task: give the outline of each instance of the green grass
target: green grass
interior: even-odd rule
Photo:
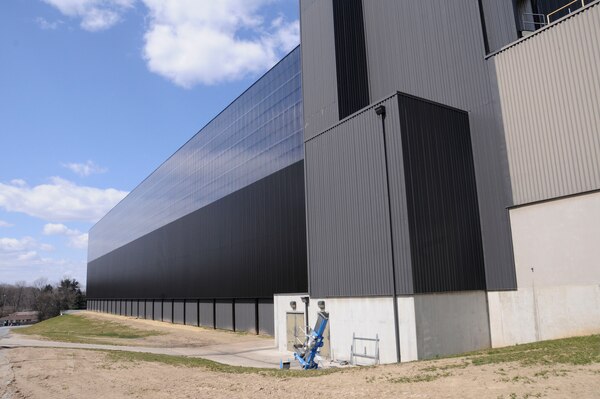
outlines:
[[[600,335],[591,335],[593,336],[577,337],[564,339],[545,341],[502,348],[486,350],[467,354],[467,358],[474,365],[479,365],[494,364],[506,362],[518,362],[522,365],[549,365],[560,364],[583,365],[595,363],[600,363]]]
[[[113,338],[124,339],[137,339],[162,334],[157,331],[152,331],[135,329],[119,323],[94,319],[76,315],[64,315],[49,319],[29,327],[12,330],[16,333],[28,335],[36,335],[41,336],[50,340],[57,341],[80,343],[97,343],[119,345],[124,343],[117,343],[109,339]]]
[[[195,368],[201,368],[209,371],[233,374],[255,374],[282,378],[297,377],[315,377],[343,371],[342,369],[322,369],[305,371],[301,370],[285,370],[261,368],[234,366],[228,365],[201,358],[196,358],[181,356],[158,354],[123,351],[105,351],[109,359],[115,361],[160,363],[173,366]]]

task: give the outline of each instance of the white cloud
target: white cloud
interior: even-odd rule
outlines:
[[[30,236],[19,238],[0,238],[0,274],[4,283],[13,283],[17,281],[24,280],[33,281],[38,278],[45,277],[54,280],[58,280],[66,275],[75,277],[85,285],[86,271],[86,264],[85,260],[72,260],[47,257],[40,254],[39,251],[45,251],[53,249],[52,245],[40,243]]]
[[[48,184],[42,184],[32,187],[26,184],[14,184],[14,181],[8,184],[0,183],[0,207],[10,212],[19,212],[51,222],[62,221],[84,221],[95,222],[103,216],[123,198],[128,194],[126,192],[110,188],[106,189],[85,186],[81,186],[67,180],[57,177],[53,177]]]
[[[5,221],[1,220],[0,221],[0,227],[10,227],[14,226],[14,225]]]
[[[62,166],[70,170],[79,176],[86,177],[92,174],[98,174],[105,173],[108,169],[95,164],[93,161],[89,160],[84,163],[63,163]]]
[[[72,18],[77,18],[81,20],[80,25],[83,29],[90,31],[98,31],[107,29],[113,26],[121,20],[124,13],[135,4],[135,0],[42,0],[46,3],[55,7],[63,14]]]
[[[37,19],[36,17],[36,22],[41,29],[46,30],[56,30],[62,23],[63,25],[63,21],[59,20],[58,20],[51,22],[42,17],[38,17]]]
[[[287,22],[282,16],[270,21],[265,21],[258,12],[265,6],[274,2],[274,0],[228,0],[210,1],[184,0],[142,0],[150,12],[150,24],[145,36],[144,56],[150,70],[171,80],[182,87],[190,87],[198,83],[208,85],[235,80],[264,71],[276,63],[282,55],[289,51],[299,43],[299,26],[298,21]]]
[[[49,223],[44,226],[43,231],[43,235],[58,235],[65,236],[69,237],[69,246],[73,248],[83,249],[87,248],[88,238],[88,233],[82,233],[78,230],[68,228],[66,225],[57,223]]]

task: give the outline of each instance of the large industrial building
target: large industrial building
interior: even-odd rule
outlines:
[[[89,309],[207,327],[273,334],[280,349],[285,351],[322,308],[331,316],[324,355],[337,360],[350,360],[359,339],[362,348],[383,364],[548,339],[600,332],[600,45],[600,5],[599,1],[539,0],[300,0],[301,45],[254,84],[126,197],[90,230],[88,273]]]

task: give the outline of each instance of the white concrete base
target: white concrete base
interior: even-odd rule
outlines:
[[[529,205],[510,210],[518,291],[488,292],[492,346],[497,347],[572,336],[600,333],[600,191],[582,195]]]
[[[551,339],[594,334],[600,333],[600,285],[595,285],[579,286],[555,286],[535,288],[524,288],[517,291],[495,292],[488,292],[492,347],[499,347]]]
[[[397,298],[398,312],[398,323],[401,361],[405,362],[442,355],[452,354],[489,347],[490,343],[485,293],[481,291],[444,294],[433,294],[401,297]],[[344,298],[310,299],[309,314],[309,321],[312,327],[317,317],[319,299],[325,301],[325,309],[329,314],[331,360],[340,361],[352,361],[356,364],[375,364],[371,359],[351,358],[351,350],[353,334],[358,337],[369,338],[379,338],[379,356],[381,364],[397,362],[393,301],[393,297],[364,297],[362,298]],[[304,305],[301,301],[301,295],[274,295],[276,345],[280,351],[285,351],[287,346],[286,327],[286,312],[294,311],[290,306],[291,300],[296,302],[296,312],[304,312]],[[357,349],[370,355],[375,353],[375,347],[372,342],[358,341]]]

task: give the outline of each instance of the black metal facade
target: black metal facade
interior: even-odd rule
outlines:
[[[339,116],[340,120],[363,108],[369,104],[369,95],[366,52],[363,15],[362,0],[333,0],[333,8],[337,81]]]
[[[399,108],[409,229],[412,261],[414,293],[418,293],[485,289],[485,276],[481,233],[468,113],[408,96],[399,95]]]
[[[306,242],[303,160],[290,166],[144,236],[89,263],[88,268],[88,297],[93,298],[164,298],[173,299],[196,298],[271,298],[274,293],[302,292],[307,290]]]

